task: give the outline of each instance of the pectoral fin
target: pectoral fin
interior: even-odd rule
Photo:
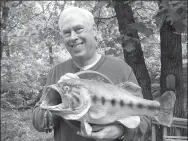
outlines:
[[[82,120],[81,123],[81,132],[83,135],[87,135],[88,136],[89,135],[90,136],[92,131],[92,127],[88,124],[89,123],[84,120]]]
[[[107,112],[107,108],[95,105],[96,106],[92,106],[89,110],[89,114],[91,118],[92,117],[94,119],[99,119],[105,116]]]
[[[134,128],[138,127],[138,126],[140,123],[140,117],[138,116],[130,116],[132,117],[128,117],[121,119],[118,120],[120,123],[129,128]]]

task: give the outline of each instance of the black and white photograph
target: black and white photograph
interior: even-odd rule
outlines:
[[[0,46],[1,72],[1,140],[4,141],[188,141],[187,129],[188,123],[188,99],[187,95],[188,91],[187,77],[188,65],[187,58],[188,54],[187,37],[187,17],[188,9],[186,0],[102,0],[84,1],[60,0],[46,1],[2,0],[0,7],[1,9],[0,14],[1,42]]]

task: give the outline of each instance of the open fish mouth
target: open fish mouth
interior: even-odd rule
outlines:
[[[45,97],[40,106],[42,109],[46,109],[55,112],[71,112],[73,111],[82,109],[83,105],[84,107],[84,102],[79,93],[77,92],[65,92],[65,91],[58,88],[54,85],[51,85],[46,88],[46,93]]]

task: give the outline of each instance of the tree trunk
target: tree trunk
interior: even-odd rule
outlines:
[[[140,42],[137,40],[139,39],[138,32],[137,30],[129,27],[129,24],[134,23],[135,23],[133,15],[133,12],[131,8],[128,4],[124,4],[123,0],[119,2],[117,2],[114,8],[117,16],[116,16],[118,21],[120,34],[123,36],[125,35],[132,38],[128,39],[130,40],[125,40],[125,38],[122,39],[122,44],[124,56],[125,61],[131,66],[137,79],[140,86],[141,86],[144,98],[148,99],[152,99],[151,88],[151,83],[150,79],[149,74],[146,67],[143,55],[143,51],[142,51]]]
[[[170,90],[175,92],[176,96],[176,101],[174,109],[174,117],[184,117],[184,98],[183,83],[183,79],[182,58],[182,54],[181,35],[179,34],[175,34],[175,28],[170,23],[170,21],[164,21],[162,26],[160,30],[161,50],[161,75],[160,79],[161,91],[161,95],[166,91]]]
[[[46,43],[47,46],[49,50],[49,59],[50,65],[53,65],[53,60],[52,53],[53,55],[52,44],[50,43]]]
[[[152,98],[151,89],[151,83],[148,71],[146,67],[143,55],[143,51],[142,51],[140,42],[137,40],[139,39],[138,32],[136,29],[130,28],[129,24],[134,23],[135,23],[133,15],[133,12],[130,6],[129,5],[124,3],[124,1],[118,1],[120,2],[116,2],[116,4],[114,7],[119,26],[119,30],[122,37],[122,44],[125,62],[127,62],[129,66],[130,65],[133,70],[138,82],[142,89],[143,97],[146,99],[154,99]],[[148,141],[150,136],[151,136],[149,132],[143,136],[142,139],[144,141]]]
[[[5,34],[4,39],[6,39],[2,41],[4,42],[1,41],[1,47],[0,51],[1,51],[0,55],[0,59],[2,59],[3,49],[5,46],[6,48],[8,44],[8,40],[7,37],[8,39],[7,34],[7,22],[9,10],[10,8],[6,6],[6,1],[4,0],[5,1],[1,2],[2,16],[2,18],[0,22],[1,22],[0,25],[1,31],[4,30]],[[7,52],[6,55],[7,57]],[[9,54],[8,56],[10,56]]]
[[[10,53],[10,48],[8,42],[8,37],[7,33],[8,35],[7,28],[7,22],[9,11],[10,8],[5,5],[7,4],[5,0],[3,1],[2,14],[1,27],[3,34],[3,42],[1,41],[2,48],[1,49],[1,55],[0,55],[2,59],[3,49],[5,50],[5,54],[7,58],[9,61],[9,62],[6,67],[7,69],[7,76],[8,80],[6,81],[11,82],[12,82],[12,78],[11,65],[10,60],[11,60],[10,56],[11,58]]]

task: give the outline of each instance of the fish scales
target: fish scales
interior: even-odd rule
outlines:
[[[148,105],[145,103],[133,103],[132,101],[118,100],[117,98],[115,99],[104,99],[106,98],[102,96],[101,98],[99,97],[96,96],[98,95],[95,95],[92,97],[92,101],[95,105],[97,102],[103,104],[101,105],[109,104],[110,102],[111,106],[120,106],[122,108],[126,106],[130,108],[134,108],[132,107],[139,109],[137,110],[146,109],[153,111],[151,110],[159,110],[160,106],[155,103],[151,102],[153,103],[148,103]]]
[[[110,111],[113,112],[119,108],[119,110],[123,110],[124,112],[124,110],[128,111],[131,107],[131,111],[136,111],[134,110],[138,111],[135,113],[141,112],[140,113],[140,115],[144,115],[148,112],[150,112],[149,115],[154,115],[158,113],[160,106],[158,103],[159,102],[154,102],[146,104],[143,100],[143,103],[137,102],[139,103],[133,103],[133,102],[126,99],[127,100],[121,100],[116,98],[112,99],[106,99],[103,97],[97,97],[97,95],[94,95],[92,98],[92,102],[95,104],[99,104],[104,105],[111,106]],[[111,109],[114,108],[114,110]],[[134,115],[133,113],[132,115]],[[136,115],[138,114],[134,114]]]
[[[87,86],[83,84],[81,85],[85,86],[90,92],[92,96],[93,93],[94,95],[92,98],[92,99],[95,105],[97,101],[99,105],[100,101],[102,105],[105,105],[105,103],[109,105],[111,104],[112,107],[116,106],[120,106],[122,108],[132,108],[132,110],[136,110],[141,113],[139,114],[141,115],[145,115],[148,111],[149,109],[150,115],[156,114],[158,111],[160,107],[159,103],[155,101],[154,102],[152,101],[145,100],[145,99],[134,96],[124,89],[118,88],[110,84],[103,85],[99,82],[93,81],[87,81],[86,79]],[[106,89],[107,89],[106,95],[105,93],[104,95],[104,91],[101,90]],[[125,97],[120,93],[125,93],[126,91],[126,97]],[[97,91],[97,95],[95,95],[96,87],[98,88]],[[92,83],[92,82],[96,83],[93,85],[88,83]],[[108,95],[108,93],[113,93],[113,95]],[[120,94],[122,95],[117,95]],[[99,96],[102,95],[101,97]],[[122,110],[121,108],[120,110]],[[84,84],[84,81],[83,82]]]

